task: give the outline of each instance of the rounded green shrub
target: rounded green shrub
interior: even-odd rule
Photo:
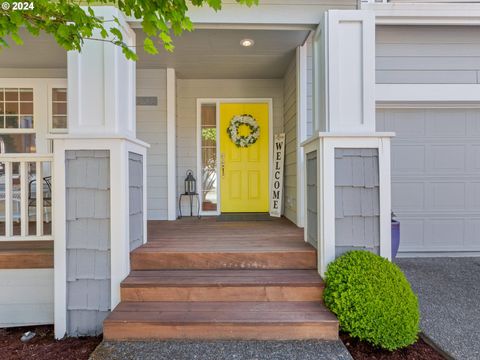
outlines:
[[[326,287],[324,293],[324,300],[326,305],[338,318],[341,330],[347,332],[352,336],[368,342],[375,346],[392,351],[412,344],[416,341],[419,330],[419,309],[417,297],[413,292],[408,281],[398,266],[379,256],[366,251],[350,251],[329,264],[325,277]]]

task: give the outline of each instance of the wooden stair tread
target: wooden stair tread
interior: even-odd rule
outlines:
[[[316,252],[308,250],[262,251],[260,250],[242,251],[163,251],[159,250],[151,251],[144,251],[145,247],[140,247],[131,253],[131,266],[132,270],[146,270],[213,269],[316,269],[317,261]]]
[[[122,288],[133,287],[182,287],[199,286],[206,287],[233,286],[237,287],[244,286],[290,286],[294,287],[299,286],[323,286],[323,281],[315,270],[227,270],[222,269],[218,270],[150,270],[132,271],[128,277],[121,284]]]
[[[161,244],[155,245],[147,242],[146,244],[134,250],[133,253],[165,252],[211,253],[220,252],[229,253],[268,252],[283,252],[287,251],[306,252],[315,252],[316,250],[310,246],[303,246],[303,244],[284,244],[278,243],[273,246],[269,244],[253,244],[249,245],[245,244],[241,246],[234,246],[227,244],[217,243],[219,244],[209,244],[209,246],[203,245],[183,243],[170,244],[162,242]]]
[[[338,322],[334,315],[329,312],[321,302],[201,302],[121,302],[105,320],[105,324],[114,323],[158,323],[181,324],[272,324],[276,325],[298,323],[304,324],[325,323],[337,324]]]

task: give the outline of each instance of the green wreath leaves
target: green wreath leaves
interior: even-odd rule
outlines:
[[[257,122],[252,115],[246,114],[241,115],[236,115],[231,119],[229,127],[227,129],[227,133],[234,144],[238,147],[246,148],[254,144],[258,139],[260,135],[260,128]],[[245,125],[249,127],[251,133],[247,136],[239,135],[238,130],[241,125]]]

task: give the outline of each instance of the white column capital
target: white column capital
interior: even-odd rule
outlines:
[[[135,137],[135,77],[136,65],[134,61],[126,59],[121,48],[107,41],[99,40],[101,36],[97,33],[92,36],[98,40],[86,39],[81,52],[71,51],[67,53],[68,75],[68,106],[69,134],[114,134]],[[93,7],[96,14],[107,20],[118,18],[120,23],[119,28],[127,45],[133,47],[135,43],[135,32],[129,26],[121,12],[114,7],[109,6],[105,7]],[[106,27],[119,25],[113,22],[106,23]]]
[[[375,132],[375,16],[373,11],[363,10],[330,10],[325,13],[325,17],[314,38],[315,56],[317,73],[315,77],[316,87],[315,97],[317,129],[330,132],[344,132],[367,133]]]

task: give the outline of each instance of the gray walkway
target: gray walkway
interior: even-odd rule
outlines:
[[[401,259],[395,260],[406,274],[419,298],[421,311],[421,327],[423,332],[446,353],[457,359],[467,360],[480,359],[480,258],[418,258],[416,259]]]
[[[102,342],[92,355],[91,360],[117,359],[160,360],[245,360],[328,360],[353,360],[341,341],[332,342],[310,341],[223,341],[207,342],[185,341],[160,341],[158,342]]]

